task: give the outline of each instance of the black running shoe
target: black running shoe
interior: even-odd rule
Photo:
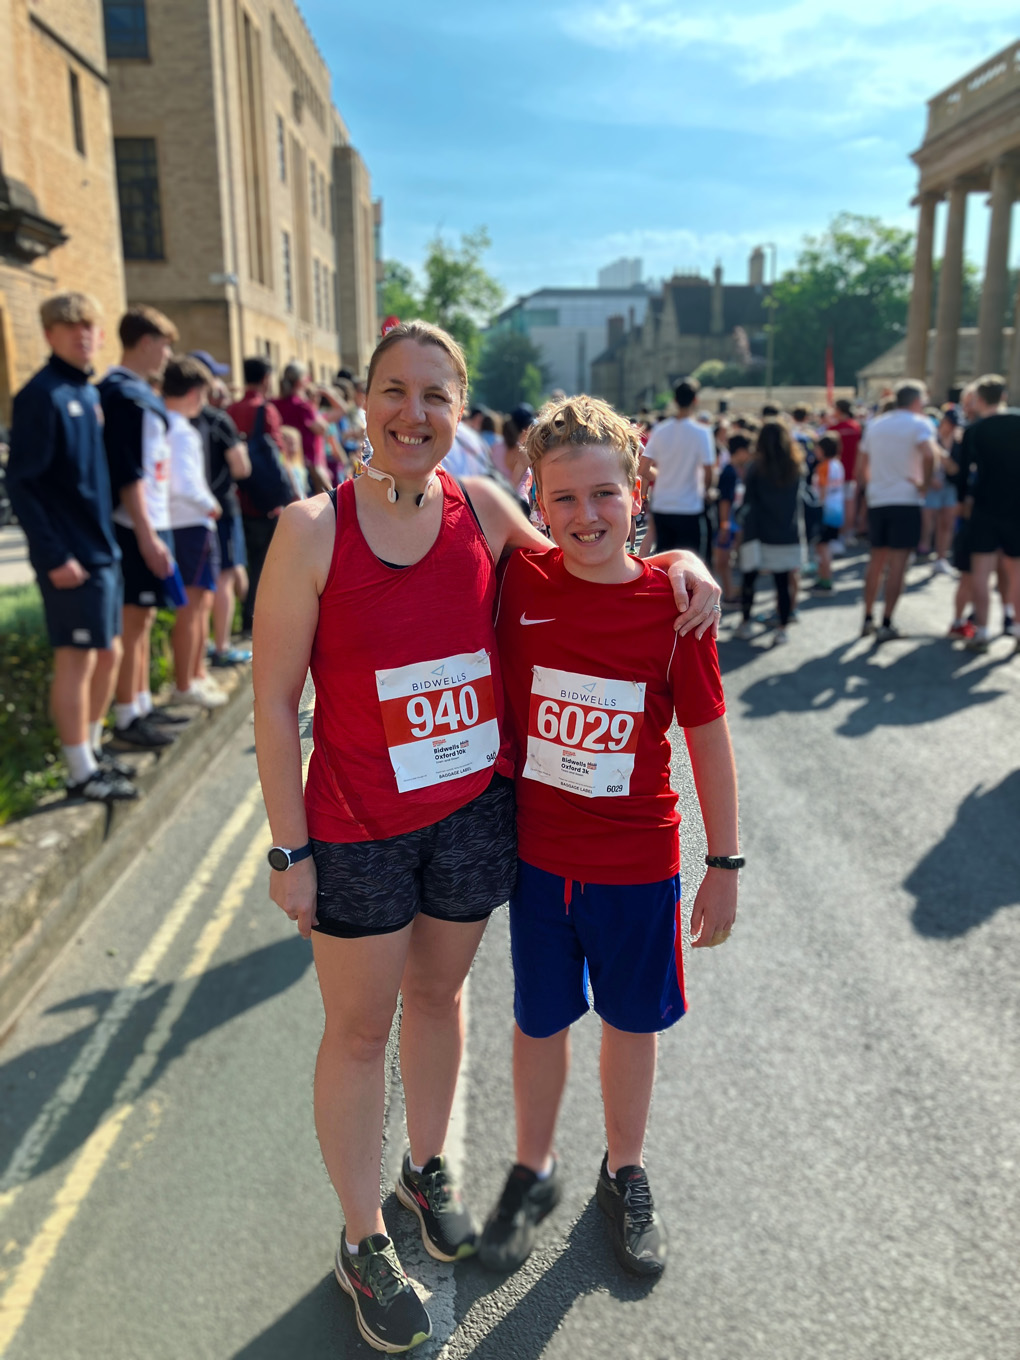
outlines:
[[[512,1168],[500,1199],[485,1224],[478,1246],[478,1257],[483,1266],[492,1271],[509,1272],[518,1268],[532,1251],[538,1225],[560,1201],[563,1192],[558,1163],[554,1158],[551,1174],[541,1181],[530,1168],[517,1164]]]
[[[103,772],[115,775],[125,779],[133,779],[137,772],[134,767],[121,761],[112,753],[104,749],[95,749],[93,753],[98,765]]]
[[[863,624],[860,636],[862,637],[874,636],[877,632],[877,626],[872,618],[866,617]]]
[[[143,749],[160,749],[172,744],[176,737],[175,733],[164,731],[159,727],[151,724],[150,719],[134,718],[128,726],[114,730],[114,739],[120,743]]]
[[[85,780],[75,784],[69,783],[66,790],[68,798],[82,798],[86,800],[107,803],[119,801],[130,801],[138,798],[138,791],[130,780],[99,767]]]
[[[345,1236],[337,1251],[334,1270],[339,1285],[354,1301],[359,1331],[366,1342],[375,1349],[389,1353],[404,1353],[428,1339],[432,1330],[429,1315],[403,1270],[391,1240],[383,1234],[375,1234],[360,1241],[357,1257],[347,1251]]]
[[[477,1228],[471,1213],[464,1205],[460,1191],[455,1187],[442,1154],[431,1158],[418,1174],[411,1169],[409,1152],[404,1158],[401,1172],[395,1187],[398,1200],[419,1218],[423,1245],[433,1258],[446,1262],[452,1262],[474,1254],[476,1248]]]
[[[599,1206],[609,1219],[612,1246],[620,1265],[630,1273],[644,1277],[661,1275],[665,1267],[668,1248],[667,1235],[655,1209],[645,1169],[638,1166],[620,1167],[615,1178],[608,1177],[607,1157],[604,1157],[599,1176],[596,1195]]]
[[[154,708],[141,720],[146,723],[154,725],[158,728],[166,726],[175,727],[186,725],[192,721],[192,716],[183,714],[169,712],[167,707],[160,706]]]

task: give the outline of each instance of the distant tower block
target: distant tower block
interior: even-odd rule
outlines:
[[[749,274],[748,281],[751,286],[764,287],[765,254],[762,246],[757,246],[751,253],[749,260]]]
[[[606,289],[630,288],[642,283],[643,261],[639,258],[621,258],[598,271],[598,287]]]
[[[723,272],[721,264],[717,263],[713,272],[713,278],[710,327],[710,333],[714,336],[722,335],[724,331],[724,309]]]

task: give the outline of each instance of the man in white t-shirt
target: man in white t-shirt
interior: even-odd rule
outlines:
[[[650,497],[650,507],[654,520],[656,550],[687,549],[695,551],[708,563],[711,548],[705,509],[705,495],[714,478],[715,452],[711,430],[693,418],[698,400],[699,383],[692,377],[677,383],[674,394],[678,409],[676,417],[662,422],[651,430],[639,467],[642,486],[646,486],[649,473],[654,469],[655,478]]]
[[[868,521],[871,552],[864,590],[865,613],[861,636],[877,635],[879,642],[899,635],[892,622],[893,611],[901,593],[909,554],[919,544],[923,493],[930,480],[938,453],[931,424],[922,413],[927,390],[922,382],[906,381],[896,389],[896,409],[870,422],[862,438],[860,467],[867,486]],[[885,578],[883,622],[879,628],[872,616],[883,577]]]

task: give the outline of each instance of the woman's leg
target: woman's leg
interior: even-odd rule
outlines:
[[[934,546],[935,525],[938,511],[926,506],[922,508],[921,517],[922,523],[920,541],[918,547],[918,555],[922,555],[931,551]]]
[[[818,580],[828,581],[832,580],[831,549],[829,542],[819,541],[816,549],[818,561]]]
[[[463,986],[487,922],[456,923],[419,914],[411,926],[412,936],[400,986],[403,1002],[400,1041],[400,1057],[412,1164],[421,1166],[444,1149],[464,1042],[462,1003]]]
[[[622,1166],[642,1166],[644,1142],[656,1069],[657,1037],[656,1033],[632,1033],[618,1030],[603,1020],[600,1067],[608,1146],[607,1168],[613,1175]]]
[[[539,1173],[545,1169],[552,1151],[557,1117],[570,1063],[569,1026],[546,1038],[534,1038],[526,1035],[515,1025],[514,1034],[513,1061],[517,1142],[517,1162]]]
[[[743,573],[741,598],[743,618],[744,622],[750,622],[754,600],[754,591],[758,570],[748,570]]]
[[[791,572],[774,572],[777,597],[779,627],[785,629],[789,621],[791,610],[791,599],[790,580]]]
[[[957,509],[955,505],[943,506],[938,512],[938,517],[936,529],[935,548],[940,559],[947,559],[950,554],[955,527]]]
[[[315,1069],[314,1100],[316,1129],[325,1165],[343,1209],[348,1240],[354,1243],[373,1233],[385,1233],[379,1198],[386,1079],[385,1052],[411,939],[413,924],[393,933],[344,940],[313,931],[313,953],[325,1011],[325,1026]]]

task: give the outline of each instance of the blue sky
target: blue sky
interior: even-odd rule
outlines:
[[[339,6],[332,0],[302,0],[302,9],[332,71],[334,98],[384,200],[384,254],[417,267],[437,229],[450,238],[483,224],[494,240],[486,263],[511,298],[544,285],[593,286],[598,268],[622,255],[643,257],[646,275],[660,278],[677,268],[709,271],[719,258],[730,281],[745,281],[748,253],[760,241],[777,243],[780,270],[793,264],[802,236],[820,230],[843,209],[913,227],[916,174],[908,155],[923,139],[926,100],[1017,37],[1017,0],[986,0],[970,9],[950,0],[780,0],[771,7],[745,0],[696,8],[660,0],[446,0],[438,5],[406,0]],[[974,194],[969,206],[968,253],[982,264],[986,226],[984,201]],[[1015,231],[1013,255],[1020,258],[1020,229]]]

